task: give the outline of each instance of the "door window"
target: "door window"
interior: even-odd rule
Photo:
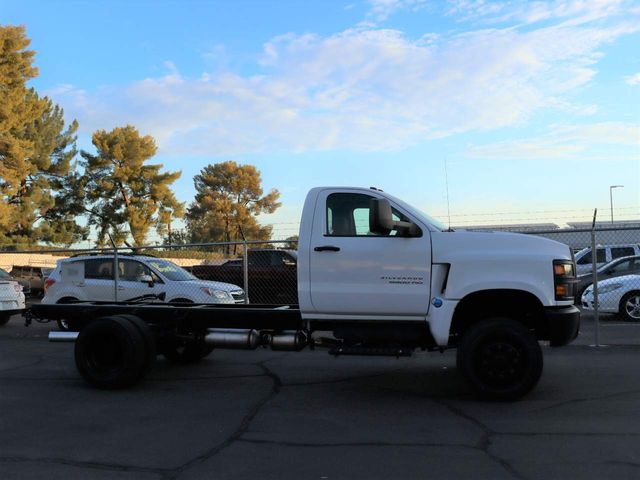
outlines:
[[[102,259],[92,259],[84,261],[84,265],[85,279],[90,279],[113,280],[113,260],[108,258],[104,258]]]
[[[364,194],[344,193],[333,193],[328,196],[326,205],[327,230],[326,234],[329,236],[380,236],[369,231],[369,223],[370,201],[376,197]],[[394,221],[402,221],[409,222],[410,220],[400,212],[392,207],[392,213]],[[394,236],[398,233],[395,230],[384,236]]]
[[[147,266],[137,261],[133,260],[124,259],[119,261],[119,279],[123,281],[144,282],[143,277],[151,277],[155,283],[160,283],[161,281],[159,277]]]
[[[635,254],[635,252],[633,247],[612,247],[611,249],[612,259],[614,259],[626,256],[630,256]]]
[[[590,251],[583,255],[577,263],[578,265],[591,264],[592,262],[592,252]],[[597,263],[606,263],[606,250],[603,248],[599,248],[596,250],[597,254]]]

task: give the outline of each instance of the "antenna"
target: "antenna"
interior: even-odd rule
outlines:
[[[447,209],[448,225],[448,229],[451,230],[450,210],[449,193],[448,179],[447,162],[447,158],[446,155],[444,159],[445,179],[446,193]]]

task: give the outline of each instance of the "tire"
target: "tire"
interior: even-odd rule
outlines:
[[[196,363],[208,356],[213,351],[213,347],[207,344],[203,341],[191,341],[169,340],[162,348],[161,352],[166,359],[173,363],[183,365]]]
[[[116,317],[104,317],[90,323],[82,329],[75,344],[75,360],[78,370],[83,378],[92,386],[102,389],[119,389],[128,387],[136,383],[143,378],[148,368],[147,362],[148,354],[144,336],[128,318]]]
[[[532,390],[539,381],[543,368],[542,351],[535,336],[520,322],[506,318],[494,318],[481,321],[471,326],[463,336],[457,350],[457,367],[480,397],[489,400],[513,401],[520,398]]]
[[[12,315],[4,313],[6,314],[0,314],[0,326],[2,326],[6,325],[9,321]]]
[[[640,322],[640,291],[631,291],[624,295],[620,301],[619,310],[619,314],[625,321]]]
[[[147,371],[152,368],[155,362],[157,355],[156,341],[153,333],[147,324],[140,318],[134,315],[126,315],[119,315],[120,318],[123,318],[130,322],[142,335],[144,340],[146,350],[145,371]]]

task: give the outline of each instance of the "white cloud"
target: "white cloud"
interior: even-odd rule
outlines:
[[[538,159],[543,160],[563,158],[579,158],[587,160],[603,158],[598,154],[589,153],[596,147],[607,146],[616,146],[615,150],[610,149],[606,158],[610,160],[631,160],[640,161],[638,150],[640,146],[640,124],[633,124],[618,122],[604,122],[600,123],[575,125],[553,125],[548,134],[538,137],[512,140],[477,146],[470,147],[467,153],[472,157],[498,159]]]
[[[376,22],[383,22],[393,15],[397,11],[406,9],[415,10],[425,6],[427,0],[367,0],[371,7],[367,14],[367,18]]]
[[[627,76],[624,78],[626,83],[633,86],[640,84],[640,72],[633,75]]]
[[[170,72],[163,77],[144,79],[125,86],[114,86],[88,92],[66,86],[51,93],[87,131],[130,123],[158,138],[162,153],[226,155],[261,152],[348,149],[374,151],[403,148],[421,141],[466,132],[490,130],[525,122],[542,108],[586,116],[597,111],[594,105],[577,105],[572,99],[573,91],[589,83],[597,72],[598,48],[638,28],[631,17],[578,25],[568,23],[564,15],[560,24],[522,29],[515,27],[476,30],[458,35],[440,35],[429,32],[414,41],[398,30],[359,27],[329,36],[286,34],[266,42],[259,65],[260,75],[242,75],[226,69],[206,73],[195,79],[183,77],[171,62],[167,63]],[[404,2],[386,2],[388,8]]]

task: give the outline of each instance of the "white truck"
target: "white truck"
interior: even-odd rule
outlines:
[[[548,239],[517,234],[452,231],[410,205],[376,188],[324,187],[312,189],[306,198],[300,228],[298,254],[298,305],[169,305],[158,303],[113,303],[83,302],[60,305],[32,305],[26,322],[68,319],[80,332],[51,332],[51,341],[75,341],[75,362],[83,378],[98,388],[121,388],[141,380],[158,352],[177,362],[198,361],[216,348],[254,349],[261,345],[272,349],[298,351],[308,346],[326,345],[333,355],[409,355],[417,349],[438,351],[457,347],[457,366],[480,397],[509,400],[520,398],[537,384],[544,366],[539,341],[548,341],[552,347],[566,345],[578,335],[580,312],[574,305],[575,263],[568,246]],[[328,331],[334,334],[321,342],[314,334]]]

